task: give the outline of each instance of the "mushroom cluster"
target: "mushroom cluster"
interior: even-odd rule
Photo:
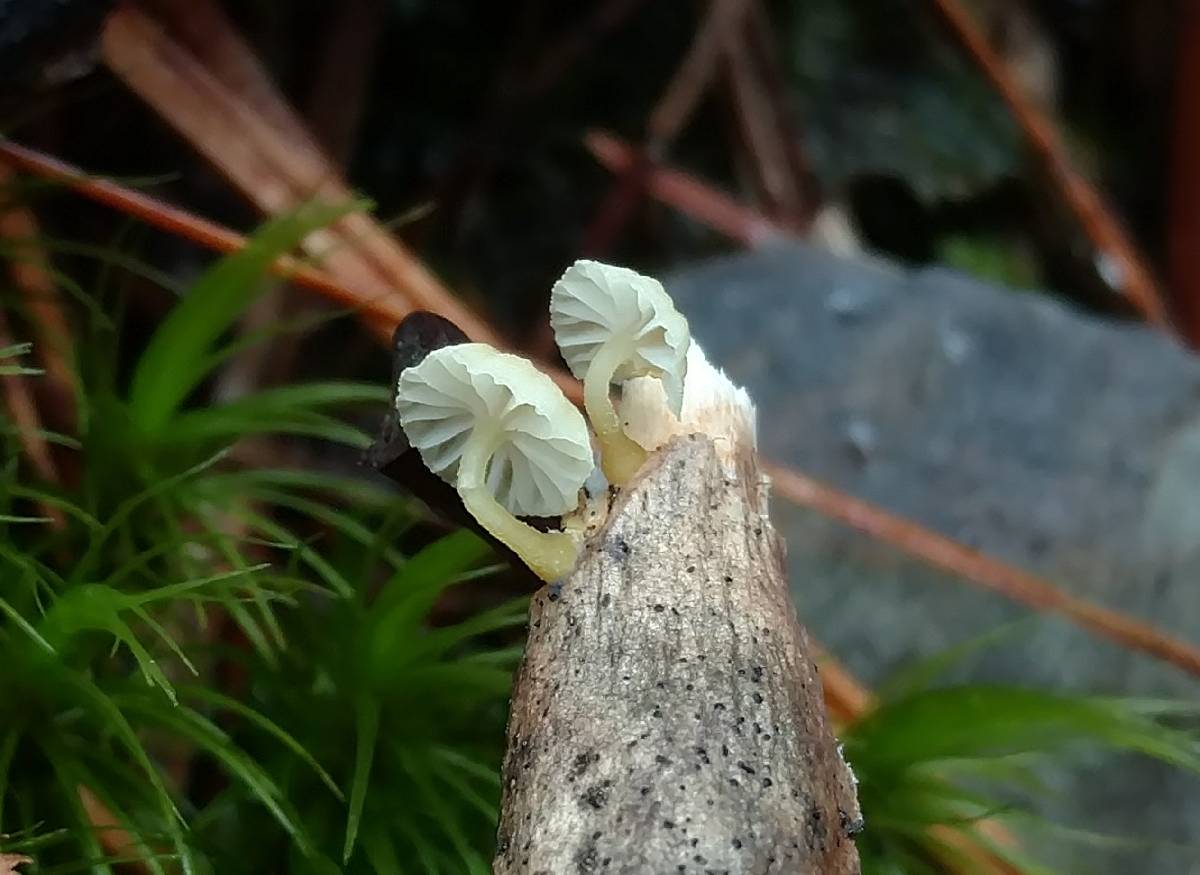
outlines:
[[[483,528],[514,551],[542,580],[555,581],[572,571],[582,542],[578,526],[565,525],[561,531],[542,532],[518,517],[569,516],[579,505],[580,491],[596,466],[587,423],[552,380],[528,361],[480,343],[459,343],[438,348],[398,373],[396,403],[399,425],[427,467],[455,487],[465,507]],[[613,403],[612,389],[649,380],[659,384],[674,423],[683,403],[690,337],[686,320],[678,313],[660,283],[633,271],[592,261],[576,261],[554,286],[551,297],[551,323],[566,363],[584,385],[584,406],[596,435],[601,467],[610,484],[628,485],[647,456],[647,448],[632,437]]]

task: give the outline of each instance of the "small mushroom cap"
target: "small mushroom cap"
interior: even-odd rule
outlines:
[[[502,353],[485,344],[467,343],[436,349],[418,364],[403,370],[398,381],[396,405],[402,428],[429,468],[453,485],[465,444],[477,427],[497,430],[498,444],[488,466],[486,485],[508,511],[521,516],[556,516],[576,508],[579,491],[595,465],[588,431],[583,417],[550,378],[521,357]]]
[[[686,319],[677,311],[660,282],[631,270],[588,260],[579,260],[569,267],[551,290],[550,319],[561,354],[576,377],[583,378],[598,349],[611,338],[626,335],[634,342],[635,352],[614,374],[614,383],[640,376],[656,376],[663,381],[671,407],[677,414],[680,408],[690,335]]]

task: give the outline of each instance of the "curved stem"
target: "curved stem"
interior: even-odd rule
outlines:
[[[628,344],[612,340],[601,346],[587,369],[584,379],[584,405],[601,446],[601,467],[608,480],[619,487],[630,482],[647,457],[646,451],[625,434],[610,397],[610,386],[615,371],[632,352]]]
[[[516,553],[538,577],[550,583],[569,574],[575,565],[579,549],[578,539],[570,532],[542,532],[519,520],[497,501],[486,485],[487,464],[501,439],[498,433],[484,428],[475,430],[467,441],[460,461],[456,488],[466,508],[485,530]]]

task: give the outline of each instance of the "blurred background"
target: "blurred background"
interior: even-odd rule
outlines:
[[[1200,16],[1184,0],[621,0],[482,2],[467,0],[140,0],[0,0],[0,425],[0,644],[0,853],[1,870],[482,872],[492,855],[506,701],[530,585],[361,457],[387,413],[391,328],[412,309],[437,310],[468,332],[561,370],[545,314],[551,283],[578,256],[625,264],[663,279],[706,352],[755,397],[799,614],[823,649],[827,700],[862,784],[864,872],[1200,872],[1200,587]],[[289,279],[267,275],[281,256]]]

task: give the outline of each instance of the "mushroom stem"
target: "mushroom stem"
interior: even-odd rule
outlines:
[[[627,485],[647,458],[647,452],[624,432],[610,396],[610,387],[615,370],[634,352],[628,344],[610,340],[601,346],[587,368],[584,378],[584,404],[601,448],[601,467],[607,479],[616,486]]]
[[[501,439],[500,434],[477,428],[466,441],[459,465],[456,487],[465,507],[488,532],[515,552],[537,576],[549,583],[557,580],[572,572],[578,555],[579,542],[572,532],[541,532],[518,519],[499,503],[486,485],[487,466]]]

